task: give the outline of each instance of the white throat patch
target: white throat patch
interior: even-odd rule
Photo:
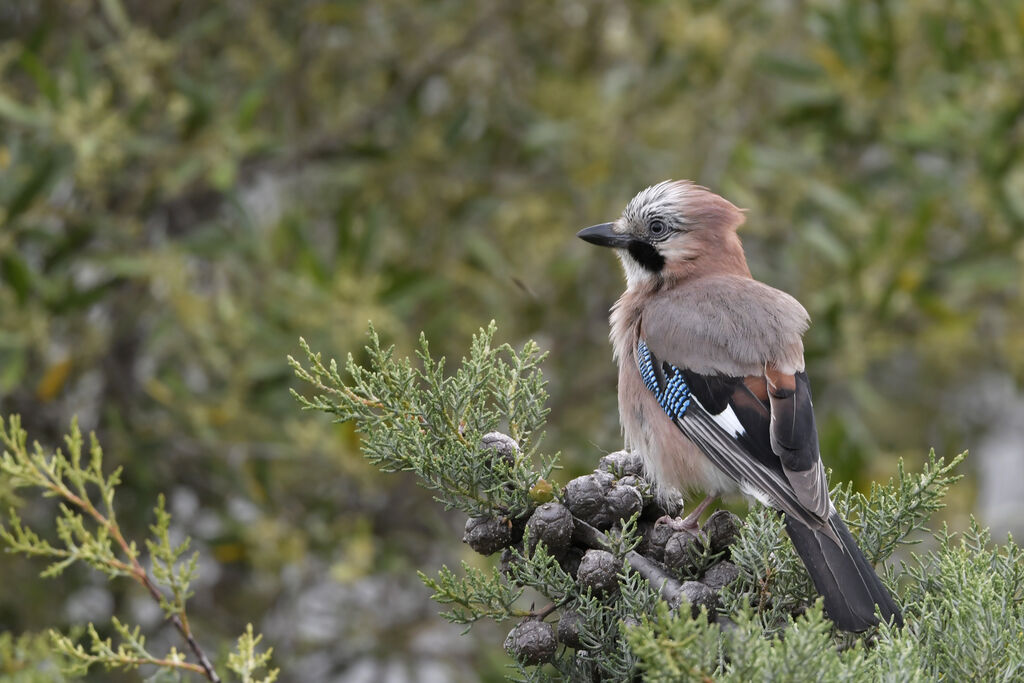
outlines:
[[[632,289],[651,282],[655,278],[654,274],[642,266],[624,249],[615,249],[616,252],[623,266],[625,272],[627,283],[627,288]]]

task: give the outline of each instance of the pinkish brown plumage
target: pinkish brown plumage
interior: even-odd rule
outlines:
[[[899,610],[832,506],[818,448],[809,384],[804,368],[802,336],[810,323],[806,311],[792,296],[752,279],[736,229],[746,220],[742,212],[725,199],[688,181],[666,181],[637,193],[618,220],[580,231],[581,239],[616,250],[626,273],[627,289],[612,308],[610,336],[619,370],[619,413],[627,449],[639,452],[662,496],[676,490],[705,492],[709,496],[679,525],[694,526],[705,506],[718,496],[738,492],[785,513],[787,529],[838,627],[860,631],[877,622],[873,612],[877,604],[885,618],[901,623]]]

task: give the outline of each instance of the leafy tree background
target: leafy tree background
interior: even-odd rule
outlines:
[[[897,455],[920,463],[929,445],[947,456],[971,446],[974,475],[954,488],[948,516],[958,529],[974,511],[1000,535],[1021,521],[1022,439],[1024,198],[1024,4],[1017,0],[740,2],[520,2],[512,3],[89,1],[0,2],[0,413],[20,413],[31,435],[54,445],[73,414],[102,439],[111,464],[125,466],[121,518],[142,536],[159,492],[204,559],[192,620],[211,642],[236,636],[251,620],[273,648],[284,680],[444,677],[504,674],[499,632],[477,629],[467,639],[440,622],[413,570],[470,555],[457,541],[463,519],[444,515],[410,477],[381,478],[361,457],[353,430],[298,411],[287,389],[295,384],[285,360],[303,334],[315,349],[360,350],[367,320],[406,354],[424,329],[437,355],[462,356],[469,334],[493,317],[514,346],[534,337],[546,351],[551,410],[546,447],[583,472],[619,442],[605,313],[623,284],[615,262],[573,238],[578,228],[615,217],[635,190],[668,177],[696,179],[750,210],[743,236],[755,275],[798,296],[814,318],[807,345],[823,452],[836,477],[863,486],[891,474]],[[45,583],[32,561],[0,554],[0,631],[37,631],[123,612],[155,630],[161,616],[140,592],[79,570]],[[42,503],[24,512],[44,519],[53,512]]]

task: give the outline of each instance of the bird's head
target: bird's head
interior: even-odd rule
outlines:
[[[645,189],[632,198],[618,220],[586,228],[578,233],[578,237],[593,244],[615,248],[624,266],[629,287],[659,285],[707,272],[749,274],[736,230],[745,220],[744,214],[730,202],[701,186],[684,180],[663,182]]]

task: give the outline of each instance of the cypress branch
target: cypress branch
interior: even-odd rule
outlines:
[[[326,363],[302,341],[306,364],[289,359],[298,376],[311,385],[311,396],[295,394],[304,407],[356,422],[367,458],[383,471],[412,471],[443,505],[470,515],[464,540],[485,556],[502,549],[500,566],[485,571],[464,563],[460,573],[443,566],[436,578],[420,575],[449,620],[469,626],[482,619],[519,621],[505,641],[520,680],[631,680],[641,673],[650,680],[930,680],[955,670],[957,679],[1015,680],[1024,662],[1024,561],[1016,543],[996,547],[977,525],[958,538],[944,530],[932,537],[930,551],[901,566],[881,569],[905,609],[907,626],[899,631],[883,625],[858,635],[835,632],[776,512],[756,505],[742,522],[722,510],[711,517],[698,538],[652,521],[681,510],[660,508],[636,454],[616,453],[603,458],[596,471],[560,485],[550,479],[559,456],[541,454],[538,445],[546,414],[541,352],[531,341],[518,350],[494,343],[494,322],[473,337],[469,354],[450,375],[421,336],[417,364],[395,357],[393,346],[384,348],[371,327],[365,368],[348,357],[343,378],[334,360]],[[835,487],[832,497],[867,555],[874,563],[886,562],[901,545],[918,543],[949,488],[960,478],[954,471],[966,454],[945,461],[932,452],[921,472],[907,472],[901,460],[895,477],[864,496],[848,485]],[[539,609],[523,605],[529,592],[542,595],[548,606]],[[963,605],[966,591],[976,603]]]

